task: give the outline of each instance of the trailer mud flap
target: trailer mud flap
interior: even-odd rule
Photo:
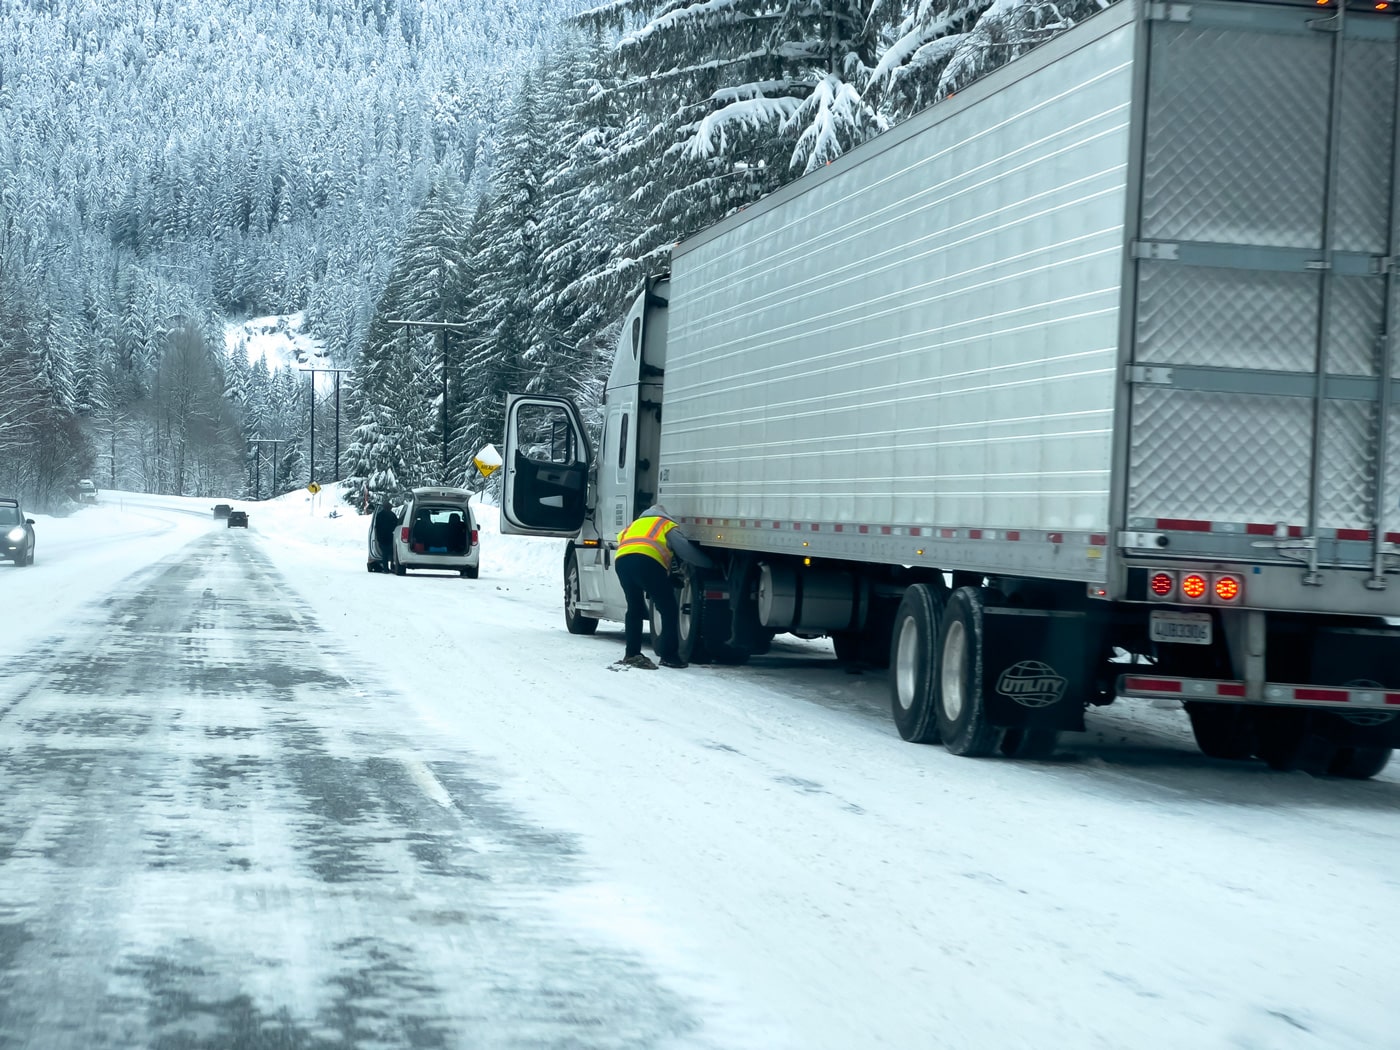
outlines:
[[[1089,643],[1089,625],[1086,613],[989,606],[983,609],[983,703],[990,722],[1002,727],[1072,730],[1082,731],[1084,703],[1092,680],[1093,647]]]

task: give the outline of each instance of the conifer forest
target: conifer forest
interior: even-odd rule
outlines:
[[[334,0],[0,0],[0,491],[40,510],[62,509],[79,477],[134,491],[256,498],[341,478],[371,497],[423,484],[466,484],[478,449],[500,439],[506,392],[550,390],[596,408],[624,305],[647,275],[665,270],[671,244],[830,160],[1094,12],[1098,0]],[[246,318],[299,314],[341,382],[249,356],[225,331]]]

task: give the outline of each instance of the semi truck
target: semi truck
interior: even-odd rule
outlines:
[[[1381,771],[1400,738],[1400,391],[1396,360],[1400,19],[1386,2],[1120,1],[817,171],[674,245],[669,273],[647,281],[624,320],[594,437],[574,402],[546,394],[508,396],[501,531],[563,537],[564,622],[577,635],[626,612],[612,564],[618,530],[659,500],[717,565],[678,572],[682,657],[737,664],[768,650],[776,634],[831,638],[838,658],[888,666],[893,720],[902,737],[965,755],[1043,756],[1095,706],[1130,699],[1180,701],[1205,754],[1363,780]]]

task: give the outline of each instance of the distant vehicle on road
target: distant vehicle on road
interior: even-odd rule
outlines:
[[[17,498],[0,497],[0,555],[9,558],[18,566],[33,565],[36,542],[33,519],[25,517]]]
[[[408,569],[435,569],[459,572],[464,578],[478,578],[480,557],[479,534],[469,503],[470,493],[462,489],[425,487],[413,489],[400,514],[400,523],[390,555],[391,570],[397,575],[405,575]]]
[[[83,503],[97,503],[98,491],[94,482],[90,479],[82,479],[77,483],[78,497],[79,501]]]
[[[222,518],[227,519],[232,511],[231,505],[225,503],[215,504],[212,509],[213,515],[216,519]]]
[[[227,528],[238,527],[248,528],[248,516],[247,512],[239,510],[230,510],[227,515]]]

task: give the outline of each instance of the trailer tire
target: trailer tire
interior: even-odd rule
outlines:
[[[1327,769],[1329,775],[1358,780],[1370,779],[1380,773],[1390,761],[1392,749],[1385,747],[1353,747],[1343,746],[1338,748]]]
[[[890,645],[891,714],[903,740],[915,743],[934,744],[939,742],[935,692],[936,647],[941,627],[946,590],[921,582],[907,588],[895,616]]]
[[[983,683],[983,659],[982,596],[979,587],[962,587],[952,592],[944,613],[938,646],[936,688],[938,732],[945,747],[950,753],[965,757],[983,757],[993,754],[1001,740],[1002,731],[988,720],[982,697]]]
[[[1004,730],[999,749],[1003,755],[1012,758],[1031,760],[1039,760],[1048,758],[1053,755],[1059,740],[1059,730],[1052,729],[1015,727]]]
[[[571,549],[566,556],[564,575],[564,608],[566,627],[569,633],[575,635],[591,635],[595,633],[599,623],[598,619],[580,613],[581,592],[579,571],[575,554]]]
[[[1337,748],[1330,742],[1312,732],[1310,712],[1299,709],[1284,708],[1254,712],[1258,737],[1255,747],[1255,755],[1276,771],[1284,772],[1297,770],[1316,775],[1324,774],[1332,764]]]
[[[1250,758],[1254,754],[1256,745],[1252,719],[1249,712],[1240,705],[1192,702],[1188,701],[1185,706],[1199,750],[1209,757],[1226,760],[1242,760]]]

